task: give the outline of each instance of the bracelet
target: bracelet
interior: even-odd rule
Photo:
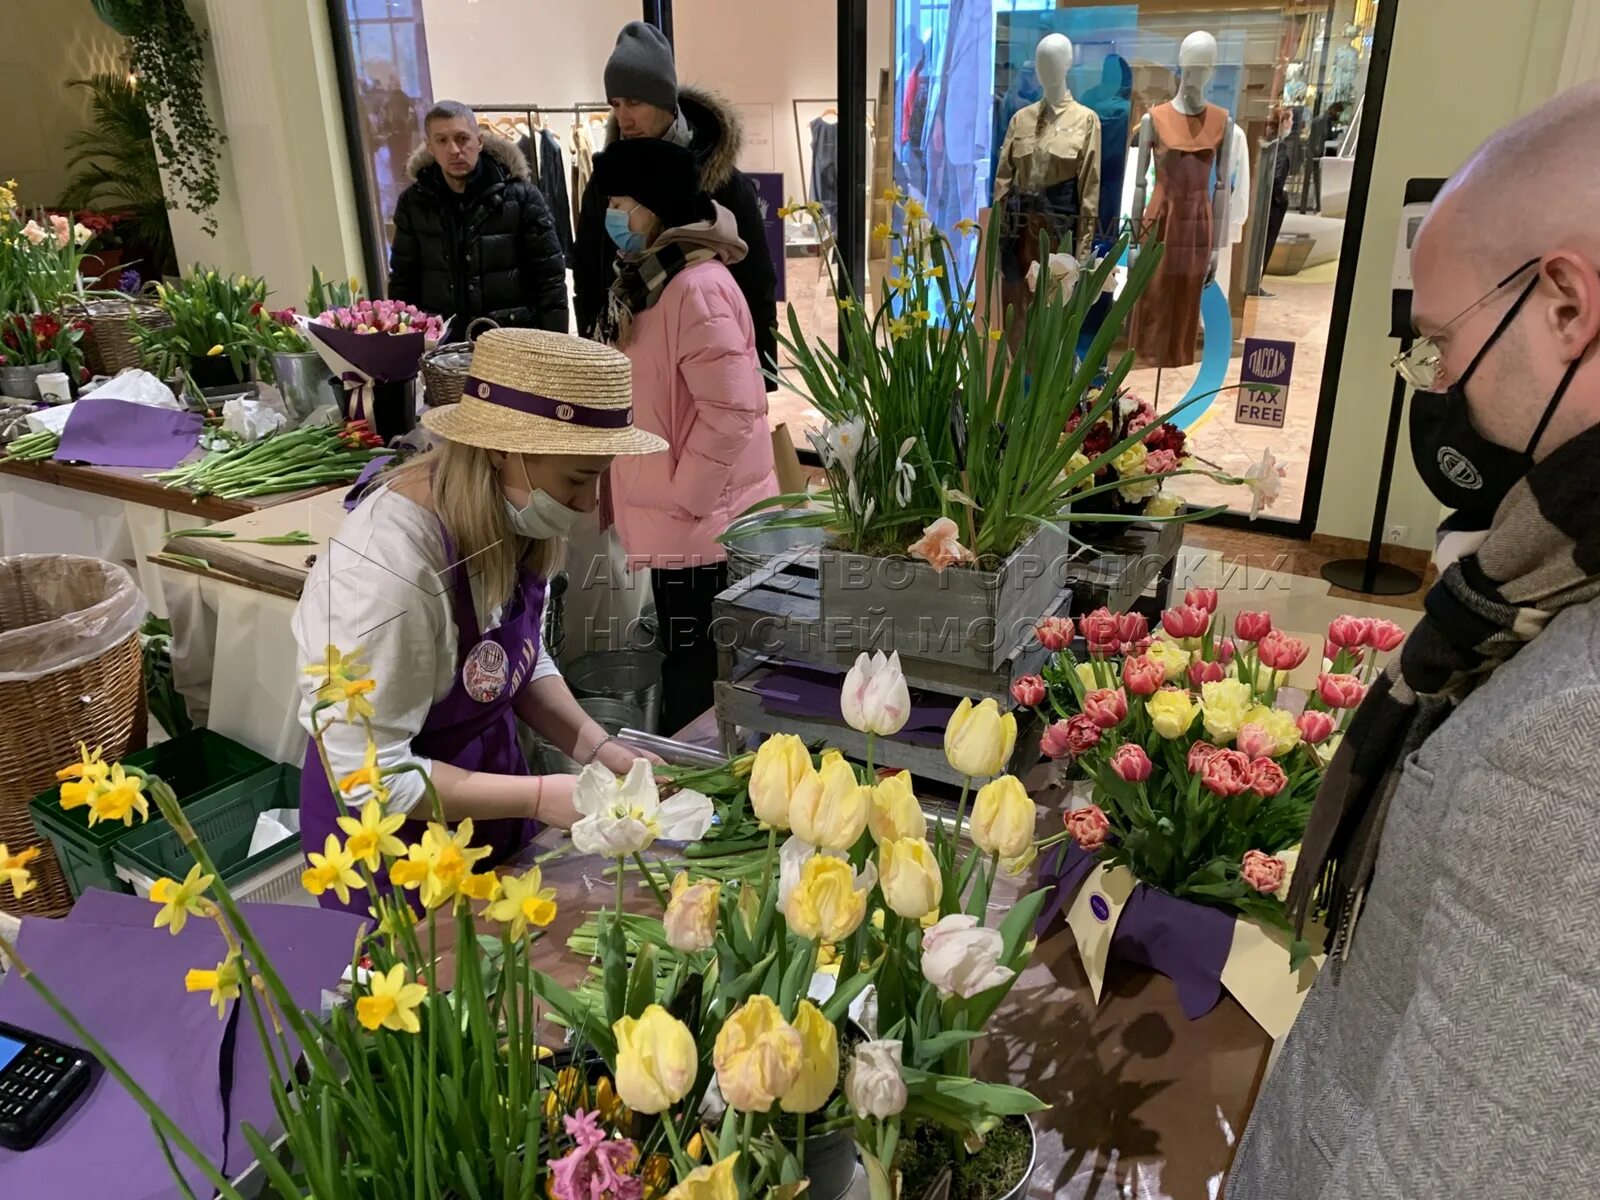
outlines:
[[[607,743],[615,742],[616,739],[610,734],[606,734],[595,746],[588,757],[584,761],[583,765],[586,766],[594,763]]]
[[[542,807],[542,799],[543,779],[542,775],[535,778],[536,788],[535,799],[532,813],[529,819],[537,821]]]

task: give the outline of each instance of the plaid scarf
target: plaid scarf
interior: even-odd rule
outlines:
[[[1600,597],[1600,475],[1593,467],[1600,455],[1600,426],[1577,436],[1535,466],[1506,496],[1478,548],[1447,567],[1425,597],[1425,614],[1356,713],[1326,773],[1308,823],[1287,905],[1291,920],[1301,929],[1312,907],[1326,906],[1330,962],[1337,964],[1345,957],[1375,863],[1388,810],[1404,762],[1451,714],[1464,699],[1541,632],[1560,610]]]
[[[607,304],[597,323],[596,331],[597,339],[611,346],[626,346],[630,338],[633,317],[656,303],[672,279],[688,266],[718,258],[717,250],[672,240],[638,254],[619,257],[615,268],[616,276],[609,291]]]

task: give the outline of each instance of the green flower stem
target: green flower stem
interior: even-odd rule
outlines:
[[[966,776],[964,780],[955,820],[952,830],[951,849],[951,865],[953,868],[958,851],[962,827],[966,812],[973,781],[972,777]]]
[[[875,734],[868,732],[866,739],[866,760],[867,782],[869,786],[877,782],[874,767]]]
[[[886,1126],[880,1120],[880,1150],[879,1159],[884,1165],[886,1170],[892,1170],[893,1157],[896,1149],[900,1126],[900,1119],[898,1116],[889,1120]]]
[[[796,1156],[800,1176],[805,1177],[806,1123],[806,1114],[800,1112],[797,1116]]]
[[[778,830],[776,826],[769,826],[767,846],[764,858],[762,874],[763,880],[762,897],[762,910],[764,911],[766,900],[775,882],[775,874],[774,867],[777,855],[777,846]]]
[[[681,1178],[692,1169],[692,1165],[680,1142],[680,1136],[670,1112],[661,1113],[660,1124],[671,1147],[674,1165]]]
[[[656,879],[652,870],[647,864],[641,853],[637,852],[632,856],[664,911],[668,907],[669,901],[668,897]],[[619,883],[621,878],[620,863],[619,865]]]

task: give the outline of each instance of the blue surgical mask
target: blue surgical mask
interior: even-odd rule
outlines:
[[[629,224],[630,212],[621,209],[608,208],[605,214],[605,223],[607,232],[614,243],[625,253],[635,253],[643,251],[647,246],[644,235],[631,229]]]

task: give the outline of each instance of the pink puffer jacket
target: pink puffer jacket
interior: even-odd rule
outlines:
[[[752,504],[777,494],[765,387],[758,365],[752,320],[746,302],[725,265],[715,260],[685,267],[670,281],[656,304],[635,315],[625,350],[631,361],[636,425],[666,438],[670,449],[659,454],[615,460],[611,474],[615,518],[623,544],[635,566],[671,569],[712,564],[727,556],[715,539]]]

